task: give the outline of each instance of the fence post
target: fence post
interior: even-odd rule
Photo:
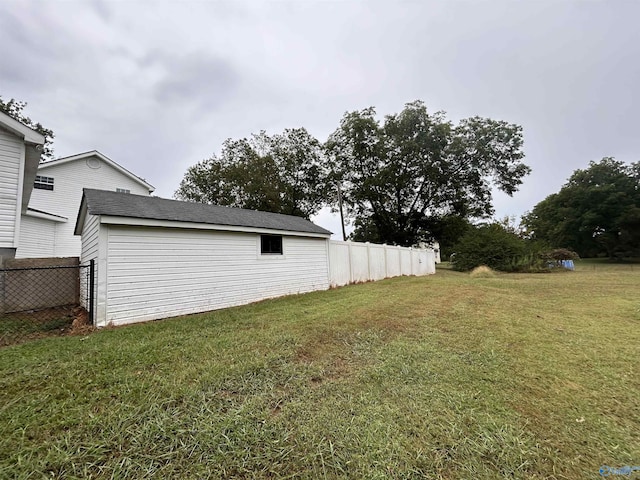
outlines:
[[[372,280],[371,269],[371,255],[370,242],[366,242],[367,260],[367,280]]]
[[[352,246],[349,242],[347,246],[348,250],[349,268],[349,283],[353,283],[354,281],[353,269],[352,252]]]
[[[384,256],[385,274],[384,278],[389,278],[388,261],[387,249],[387,245],[385,242],[383,245]]]
[[[5,286],[6,288],[5,279],[6,273],[2,267],[2,257],[0,257],[0,314],[5,312]]]
[[[89,271],[89,307],[88,311],[89,319],[92,325],[95,325],[94,310],[95,283],[95,260],[91,258],[90,262]]]

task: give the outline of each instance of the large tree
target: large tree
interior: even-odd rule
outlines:
[[[0,95],[0,110],[23,124],[31,128],[41,134],[45,137],[45,142],[41,158],[43,160],[49,160],[54,158],[52,146],[54,137],[53,131],[44,127],[39,123],[33,121],[23,113],[27,105],[26,102],[19,101],[12,98],[5,102]]]
[[[463,120],[456,125],[446,119],[444,112],[428,113],[423,102],[417,101],[406,105],[401,113],[387,116],[382,124],[377,120],[374,107],[346,113],[339,126],[326,143],[333,179],[342,189],[343,197],[349,215],[356,220],[354,238],[401,245],[412,245],[431,238],[430,228],[436,220],[452,215],[464,218],[483,218],[493,214],[492,188],[496,187],[512,196],[531,169],[522,162],[522,127],[507,122],[475,117]]]
[[[270,136],[263,132],[248,139],[233,140],[229,139],[224,142],[220,155],[206,159],[189,168],[174,196],[178,199],[288,214],[308,218],[315,213],[324,205],[326,198],[326,172],[322,145],[303,128],[285,130],[282,134]]]
[[[549,196],[535,206],[532,211],[523,217],[523,222],[532,238],[543,241],[554,247],[566,247],[576,251],[581,257],[591,257],[606,253],[610,258],[636,255],[640,255],[640,162],[629,165],[606,156],[599,162],[590,162],[588,169],[576,170],[559,192]]]

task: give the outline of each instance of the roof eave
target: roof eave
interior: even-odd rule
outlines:
[[[41,134],[11,117],[3,112],[0,112],[0,125],[4,128],[10,131],[16,135],[24,139],[25,142],[36,145],[43,145],[45,141],[45,137]]]
[[[63,223],[68,222],[68,218],[61,216],[38,210],[29,208],[25,211],[25,215],[35,218],[38,218],[56,222]]]
[[[81,235],[84,227],[84,223],[87,215],[87,210],[86,195],[83,189],[83,193],[78,213],[76,220],[76,224],[74,230],[74,235]]]
[[[41,157],[41,149],[39,145],[29,144],[25,144],[25,157],[23,179],[24,179],[21,203],[21,212],[24,213],[27,211],[29,201],[34,187],[34,183]]]
[[[107,224],[137,226],[161,227],[191,229],[212,230],[234,232],[254,233],[261,234],[272,234],[329,239],[331,236],[331,232],[324,233],[318,232],[309,232],[294,230],[288,230],[254,227],[228,225],[183,221],[147,219],[148,218],[115,216],[96,213],[93,215],[100,215],[100,224]],[[78,226],[76,226],[76,231],[78,230]],[[83,198],[83,205],[85,203]]]

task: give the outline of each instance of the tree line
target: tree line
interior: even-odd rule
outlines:
[[[605,256],[616,258],[640,255],[640,162],[628,165],[609,157],[590,163],[588,168],[576,170],[559,192],[549,196],[524,215],[519,222],[490,220],[493,214],[492,189],[496,188],[512,196],[531,170],[524,162],[522,127],[507,122],[477,117],[465,119],[456,124],[448,120],[444,112],[429,113],[422,100],[406,104],[400,113],[387,115],[380,122],[373,107],[345,113],[335,130],[323,144],[303,128],[286,130],[282,133],[270,136],[263,132],[246,139],[226,141],[219,156],[214,155],[188,169],[175,196],[180,199],[290,214],[308,218],[325,206],[343,205],[347,219],[353,223],[352,240],[410,246],[437,239],[445,255],[458,251],[458,266],[465,269],[481,262],[503,270],[526,269],[561,255],[586,257]]]
[[[322,143],[303,128],[286,129],[280,134],[269,135],[263,131],[242,139],[226,139],[220,152],[188,168],[175,195],[177,199],[302,216],[308,219],[323,207],[344,208],[344,214],[354,226],[351,240],[409,246],[438,239],[445,256],[456,251],[458,267],[464,270],[482,262],[503,270],[516,270],[537,260],[576,255],[584,257],[606,256],[613,258],[640,256],[640,162],[628,164],[606,157],[574,172],[560,191],[548,196],[517,222],[513,219],[493,220],[492,188],[496,188],[510,195],[516,192],[531,169],[524,162],[522,127],[515,124],[476,116],[452,123],[443,112],[430,113],[422,100],[405,104],[401,112],[377,119],[375,107],[345,113],[334,132]],[[0,96],[0,110],[44,135],[46,139],[43,159],[53,159],[53,132],[24,115],[26,103],[12,99],[4,102]]]
[[[407,103],[400,113],[385,116],[383,121],[378,120],[374,107],[345,113],[335,130],[323,144],[302,128],[285,130],[282,134],[271,135],[261,132],[248,139],[226,140],[219,155],[213,155],[188,169],[175,195],[178,199],[276,212],[309,218],[324,206],[338,207],[339,195],[347,217],[355,226],[352,239],[406,246],[432,240],[435,234],[455,219],[487,218],[493,214],[492,195],[493,186],[512,196],[531,169],[524,163],[522,127],[507,122],[477,117],[465,119],[456,124],[448,120],[444,112],[429,113],[423,101]]]
[[[640,256],[640,162],[626,164],[608,156],[598,162],[590,161],[588,168],[576,170],[558,192],[550,195],[540,202],[517,222],[513,217],[477,225],[462,224],[458,238],[451,247],[455,254],[453,265],[457,270],[468,270],[483,264],[502,271],[548,271],[549,266],[557,266],[559,261],[580,258],[604,257],[616,260]]]
[[[521,218],[525,235],[532,240],[550,245],[567,247],[583,257],[595,257],[601,255],[613,258],[640,256],[640,162],[626,164],[608,156],[597,162],[590,162],[588,168],[576,170],[558,192],[548,196]]]

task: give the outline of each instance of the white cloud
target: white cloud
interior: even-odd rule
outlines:
[[[343,112],[375,105],[380,115],[401,111],[404,103],[422,98],[431,111],[445,109],[453,121],[478,114],[524,125],[526,161],[534,170],[514,198],[496,195],[497,215],[520,214],[559,188],[573,170],[609,154],[625,161],[636,161],[640,155],[640,137],[635,132],[640,102],[636,92],[640,79],[640,31],[635,24],[640,12],[638,2],[473,2],[157,2],[153,1],[111,2],[96,0],[89,2],[0,2],[0,95],[29,102],[28,114],[56,132],[55,153],[65,155],[96,148],[157,186],[157,194],[171,197],[187,167],[219,150],[225,137],[244,137],[263,129],[275,134],[284,128],[304,126],[322,141],[337,127]],[[326,219],[331,230],[340,233],[339,223],[323,212],[318,218]]]

